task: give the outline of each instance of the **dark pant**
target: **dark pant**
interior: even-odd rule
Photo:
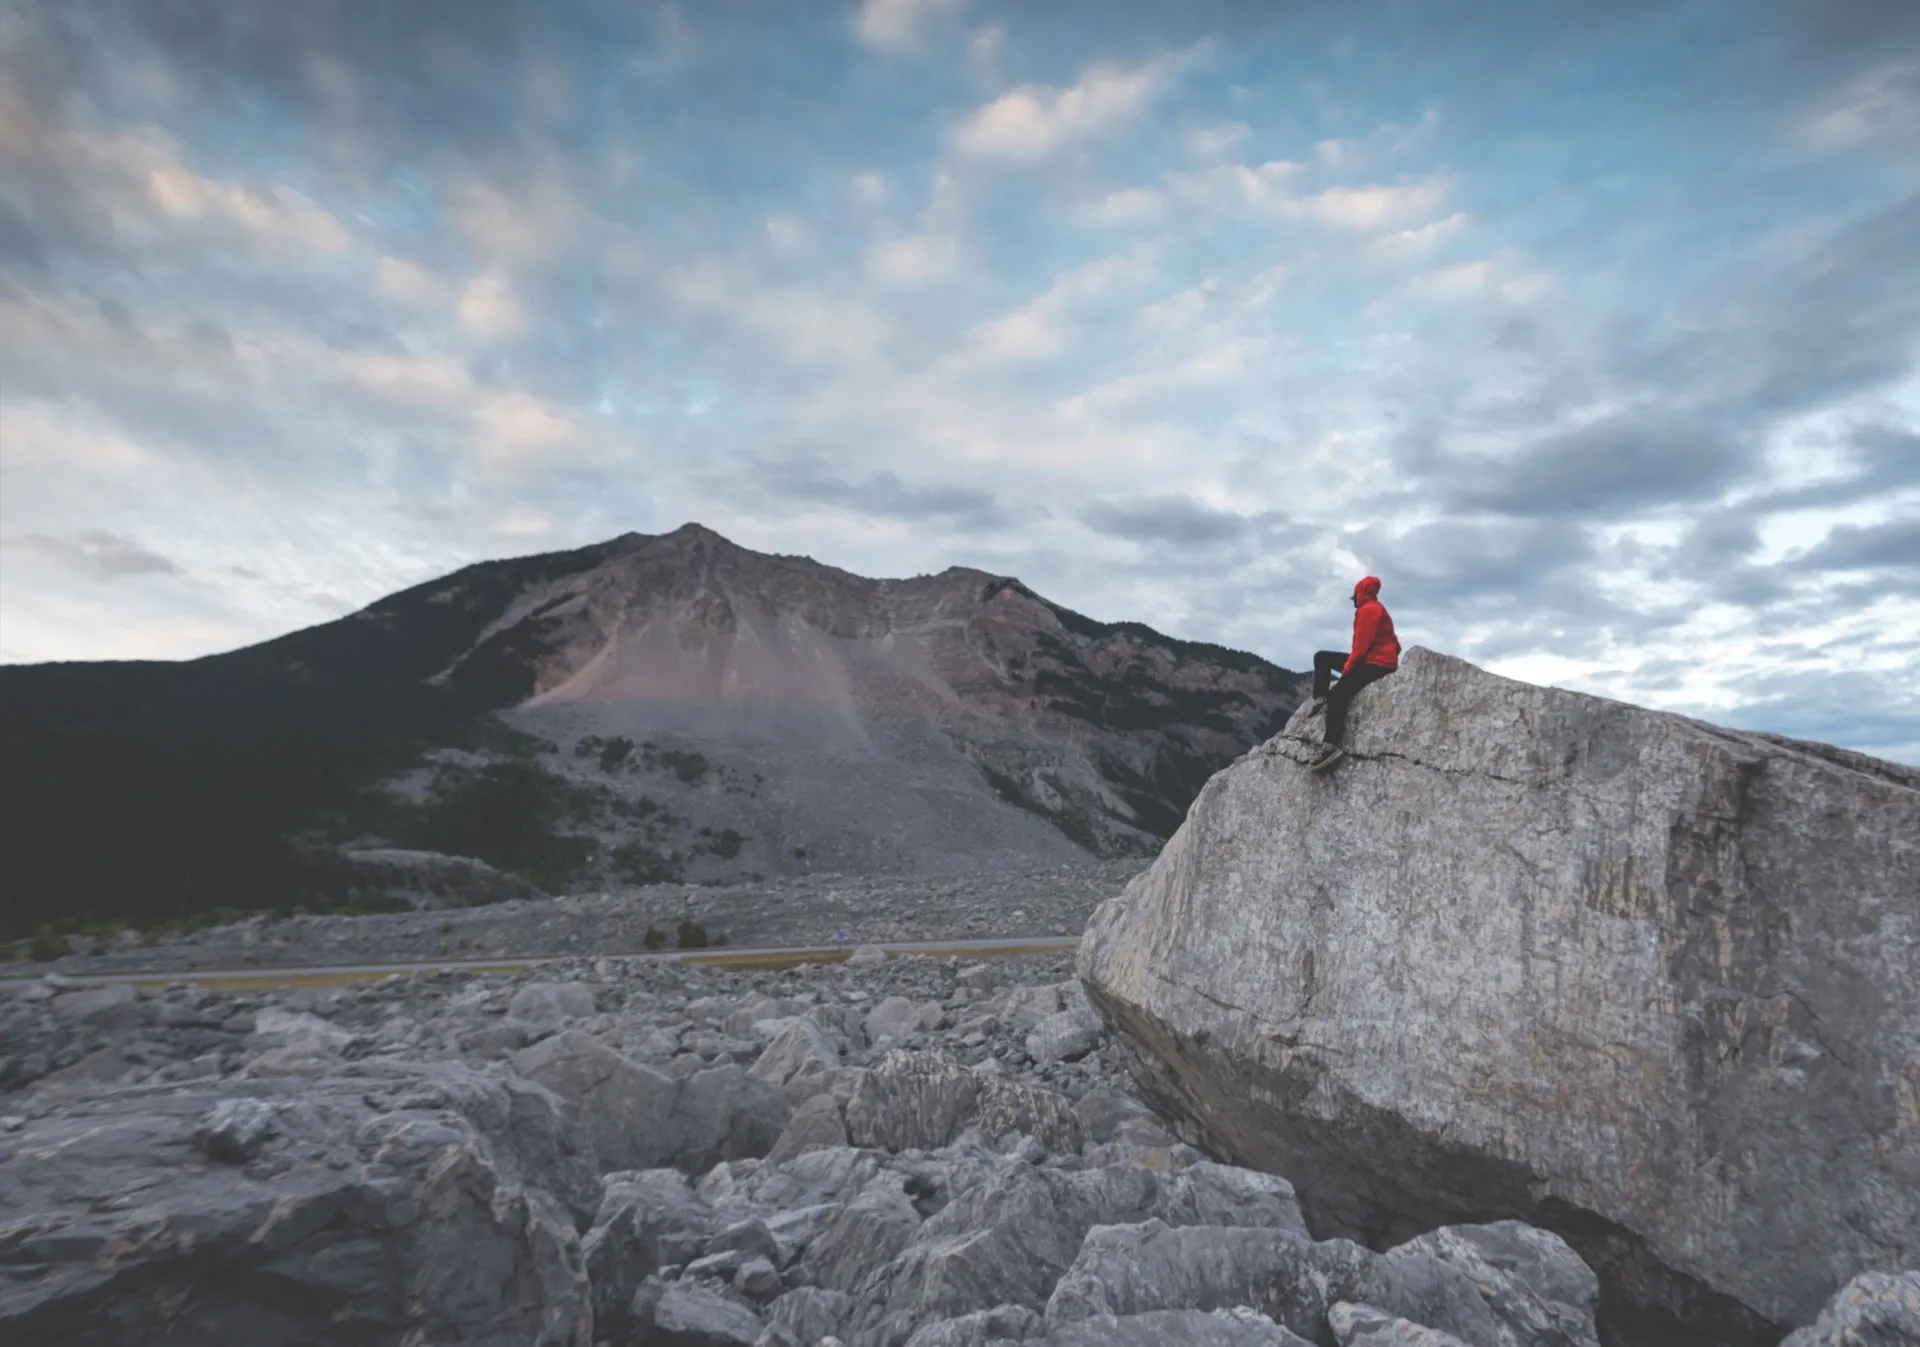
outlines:
[[[1323,742],[1329,745],[1343,745],[1349,705],[1355,696],[1366,686],[1394,672],[1376,665],[1358,663],[1350,674],[1336,678],[1337,672],[1346,662],[1347,652],[1321,651],[1314,655],[1313,696],[1326,698],[1324,733]]]

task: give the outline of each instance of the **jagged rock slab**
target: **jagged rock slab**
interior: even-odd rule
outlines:
[[[1385,1246],[1441,1224],[1513,1217],[1560,1232],[1602,1274],[1602,1332],[1641,1342],[1768,1342],[1811,1317],[1848,1276],[1920,1260],[1920,771],[1817,745],[1734,732],[1609,701],[1500,679],[1457,660],[1419,649],[1357,701],[1349,761],[1324,776],[1301,767],[1313,737],[1304,719],[1212,779],[1155,866],[1094,916],[1078,967],[1093,1003],[1131,1052],[1141,1086],[1217,1154],[1294,1179],[1316,1230]]]
[[[441,1066],[421,1073],[374,1069],[342,1078],[207,1083],[105,1092],[25,1125],[5,1138],[0,1156],[0,1341],[110,1347],[132,1342],[247,1344],[251,1347],[395,1347],[424,1341],[508,1347],[586,1347],[593,1320],[574,1218],[554,1192],[582,1201],[590,1194],[591,1169],[557,1099],[526,1084]]]

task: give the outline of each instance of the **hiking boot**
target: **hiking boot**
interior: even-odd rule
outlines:
[[[1345,757],[1345,747],[1334,745],[1323,745],[1317,755],[1309,761],[1308,765],[1314,772],[1324,772],[1330,769]]]
[[[1327,702],[1327,697],[1310,697],[1307,707],[1307,717],[1312,718],[1324,714]]]

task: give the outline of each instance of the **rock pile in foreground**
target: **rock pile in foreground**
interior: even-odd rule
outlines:
[[[1434,1230],[1385,1253],[1311,1236],[1287,1180],[1207,1160],[1126,1091],[1120,1062],[1060,957],[977,964],[907,958],[749,975],[601,959],[514,978],[444,974],[335,989],[233,994],[180,985],[147,991],[46,981],[0,998],[0,1340],[74,1344],[411,1344],[957,1347],[1026,1343],[1183,1347],[1594,1344],[1595,1277],[1558,1237],[1511,1222]]]
[[[1602,1327],[1620,1343],[1775,1342],[1859,1273],[1848,1294],[1910,1324],[1920,1230],[1920,772],[1826,747],[1743,733],[1496,676],[1419,649],[1358,702],[1349,760],[1329,775],[1301,768],[1318,728],[1304,709],[1283,733],[1212,779],[1153,868],[1094,916],[1077,967],[1100,1014],[1130,1045],[1142,1090],[1214,1155],[1294,1179],[1313,1230],[1385,1247],[1445,1223],[1517,1218],[1561,1233],[1602,1275]],[[1816,1328],[1794,1342],[1914,1340]],[[1355,1340],[1409,1341],[1351,1317]]]
[[[997,1347],[1013,1343],[1089,1347],[1596,1347],[1597,1277],[1561,1237],[1514,1221],[1445,1225],[1379,1249],[1312,1234],[1287,1179],[1209,1160],[1129,1091],[1122,1057],[1058,957],[987,962],[875,957],[775,973],[722,972],[617,959],[571,962],[515,977],[438,974],[338,988],[232,994],[183,985],[139,991],[47,980],[0,998],[0,1341],[329,1347],[593,1347]],[[1860,1347],[1910,1323],[1920,1278],[1861,1278],[1792,1347]]]

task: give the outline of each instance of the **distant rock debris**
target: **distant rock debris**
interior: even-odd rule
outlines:
[[[357,882],[421,909],[476,906],[542,896],[541,890],[518,876],[507,874],[478,859],[433,852],[388,848],[343,851],[342,856],[353,872]]]

